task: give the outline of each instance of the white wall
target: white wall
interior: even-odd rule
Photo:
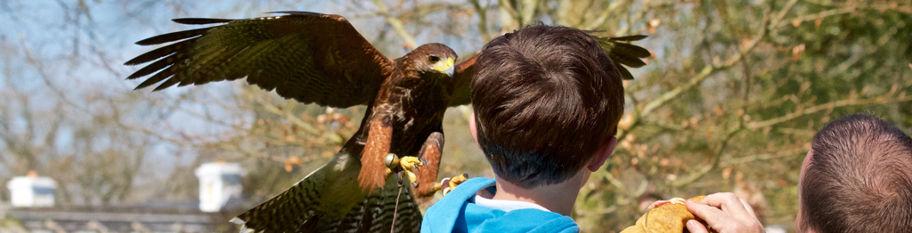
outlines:
[[[202,212],[217,212],[221,210],[225,207],[229,200],[241,198],[242,189],[241,178],[243,175],[243,170],[240,165],[235,163],[214,162],[212,163],[206,163],[197,168],[195,172],[199,180],[199,207]]]
[[[10,193],[10,202],[12,207],[52,207],[55,203],[54,195],[56,188],[56,182],[52,179],[48,177],[43,177],[35,175],[30,175],[28,176],[19,176],[12,179],[7,183],[7,187]]]

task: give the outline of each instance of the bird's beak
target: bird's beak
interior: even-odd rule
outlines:
[[[445,58],[447,59],[438,62],[432,66],[432,70],[433,69],[437,71],[448,75],[449,77],[453,77],[455,70],[454,68],[455,62],[454,58]]]

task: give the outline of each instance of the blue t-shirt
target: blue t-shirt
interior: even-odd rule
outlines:
[[[515,210],[507,212],[482,206],[476,204],[474,199],[477,192],[483,189],[493,189],[495,181],[490,178],[472,178],[463,183],[432,206],[427,209],[421,225],[421,232],[428,233],[461,232],[495,232],[499,233],[522,232],[547,233],[557,232],[564,233],[579,232],[579,228],[572,218],[556,213],[532,208]]]

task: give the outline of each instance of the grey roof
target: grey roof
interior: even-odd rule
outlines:
[[[238,232],[236,227],[227,222],[235,214],[223,213],[204,213],[194,209],[166,209],[156,208],[146,209],[133,207],[128,208],[24,208],[4,209],[0,206],[0,232],[50,232],[54,233],[69,232],[98,232],[102,233],[133,232]]]

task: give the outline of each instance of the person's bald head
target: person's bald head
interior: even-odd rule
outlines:
[[[912,139],[890,123],[869,115],[851,115],[830,123],[815,135],[812,146],[802,166],[800,189],[800,208],[797,223],[799,231],[823,233],[840,232],[912,232]]]

